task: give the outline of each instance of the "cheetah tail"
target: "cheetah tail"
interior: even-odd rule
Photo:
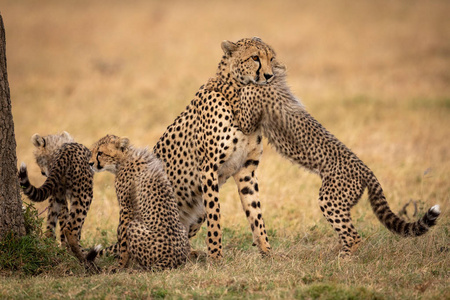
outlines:
[[[419,236],[425,234],[432,226],[436,225],[437,219],[441,212],[439,205],[435,205],[428,210],[425,215],[415,222],[407,222],[396,215],[392,211],[389,207],[380,184],[372,172],[372,177],[368,180],[367,185],[369,193],[369,200],[373,210],[380,222],[384,225],[391,231],[402,236],[407,237]]]
[[[118,256],[119,250],[119,245],[120,244],[116,243],[112,245],[102,249],[98,251],[98,256],[103,257],[101,256],[110,255]]]
[[[102,247],[102,245],[97,245],[97,246],[91,249],[86,256],[86,260],[89,262],[93,262],[97,256],[100,251]]]
[[[51,172],[50,176],[49,176],[41,187],[37,188],[30,183],[28,177],[27,171],[27,167],[25,163],[22,163],[18,174],[19,180],[20,185],[23,190],[24,194],[32,201],[37,202],[41,202],[46,200],[52,193],[55,189],[57,185],[61,180],[61,172]]]
[[[31,184],[30,184],[27,171],[27,166],[23,161],[19,169],[18,177],[20,186],[24,191],[25,192],[28,190]]]
[[[31,200],[35,202],[41,202],[45,200],[50,196],[56,185],[56,182],[58,182],[58,178],[53,178],[56,176],[51,176],[47,178],[44,184],[39,188],[34,187],[30,182],[28,176],[26,163],[22,163],[19,170],[18,177],[20,186],[27,197]]]

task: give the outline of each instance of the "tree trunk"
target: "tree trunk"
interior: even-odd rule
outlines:
[[[25,234],[24,221],[22,209],[22,204],[17,175],[16,140],[15,142],[14,126],[11,109],[10,89],[7,76],[6,53],[6,44],[5,31],[2,17],[0,13],[0,239],[2,239],[5,233],[12,231],[19,235]]]

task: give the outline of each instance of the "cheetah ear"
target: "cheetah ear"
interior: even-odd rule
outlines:
[[[225,40],[221,43],[222,50],[224,51],[225,55],[230,55],[237,49],[237,45],[231,41]]]
[[[128,149],[129,143],[129,139],[125,137],[119,139],[119,143],[118,144],[119,148],[122,152],[126,150],[127,147]]]
[[[35,147],[45,147],[46,145],[45,139],[38,134],[37,133],[32,136],[31,141]]]
[[[251,38],[253,39],[251,40],[263,43],[263,40],[262,42],[261,38],[255,36]]]
[[[67,139],[72,140],[73,139],[69,133],[65,131],[64,130],[61,134],[61,136],[67,138]]]

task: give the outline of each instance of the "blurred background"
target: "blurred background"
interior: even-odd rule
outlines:
[[[136,146],[152,148],[166,128],[191,100],[199,87],[215,74],[217,65],[222,55],[220,44],[225,39],[236,41],[244,37],[258,36],[275,49],[279,58],[288,67],[288,83],[312,115],[356,153],[377,175],[394,210],[398,211],[409,199],[421,200],[428,206],[439,202],[446,213],[450,198],[450,2],[446,0],[412,1],[293,1],[139,1],[66,1],[0,0],[0,10],[5,24],[8,71],[17,144],[18,162],[28,163],[31,181],[37,185],[44,181],[34,160],[30,138],[35,132],[44,135],[67,131],[79,142],[89,147],[104,134],[127,135]],[[277,230],[277,236],[289,236],[319,222],[326,223],[316,202],[321,179],[284,160],[266,145],[259,173],[262,205],[268,229]],[[88,243],[99,235],[109,235],[113,238],[118,215],[112,175],[102,173],[95,176],[95,197],[83,234]],[[221,190],[222,221],[227,228],[243,228],[249,233],[234,184],[231,179]],[[363,199],[353,215],[378,225],[367,202]],[[42,210],[47,206],[43,203],[37,206]]]

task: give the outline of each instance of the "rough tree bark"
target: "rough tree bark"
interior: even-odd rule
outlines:
[[[10,89],[7,76],[6,53],[6,44],[5,31],[2,17],[0,12],[0,238],[1,240],[6,232],[12,231],[19,235],[25,234],[24,221],[22,209],[22,204],[17,175],[16,143],[15,139],[13,119],[11,109]]]

